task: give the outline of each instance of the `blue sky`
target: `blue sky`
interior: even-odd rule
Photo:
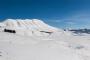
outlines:
[[[9,18],[18,19],[33,19],[33,18],[37,19],[41,19],[45,21],[47,23],[54,26],[62,28],[90,28],[90,0],[0,0],[0,19],[1,21]]]

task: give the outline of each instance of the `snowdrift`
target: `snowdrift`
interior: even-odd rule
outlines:
[[[12,34],[1,32],[0,31],[0,36],[3,36],[1,37],[0,38],[0,53],[1,51],[0,56],[1,54],[0,59],[1,60],[83,60],[81,54],[80,56],[77,52],[76,54],[76,51],[68,47],[69,43],[67,42],[57,40],[53,38],[54,39],[50,39],[46,37],[41,38],[39,35],[39,37],[33,36],[35,37],[30,36],[32,37],[21,36],[21,35]],[[58,38],[60,37],[55,37]]]

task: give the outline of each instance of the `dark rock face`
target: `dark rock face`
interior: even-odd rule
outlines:
[[[17,32],[14,30],[4,29],[4,32],[15,33]]]
[[[54,32],[43,31],[39,31],[41,32],[48,33],[48,34],[52,34]]]

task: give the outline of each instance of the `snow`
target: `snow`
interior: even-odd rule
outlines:
[[[0,33],[0,60],[90,60],[90,35],[84,34],[86,35],[81,36],[77,35],[78,36],[73,35],[71,32],[67,31],[66,32],[61,29],[56,28],[48,25],[49,24],[45,24],[43,21],[36,19],[24,19],[26,20],[18,19],[7,19],[7,20],[3,22],[2,21],[0,26],[4,26],[4,28],[10,29],[13,30],[13,29],[16,30],[16,34],[14,33],[9,33],[2,31]],[[42,31],[49,31],[47,32],[53,31],[53,33],[51,34],[40,32],[40,31],[44,30]],[[3,27],[0,27],[1,28]]]
[[[6,19],[8,20],[4,21],[4,24],[8,27],[14,28],[17,29],[19,28],[28,29],[41,30],[50,30],[48,29],[54,30],[58,30],[58,29],[50,26],[42,21],[38,19],[24,19],[26,20],[18,19]]]
[[[8,19],[6,20],[2,23],[6,25],[5,29],[6,27],[6,29],[15,30],[17,34],[24,35],[32,36],[33,34],[31,33],[33,33],[38,36],[42,36],[44,34],[46,35],[44,36],[49,35],[44,33],[40,34],[42,33],[40,31],[53,32],[59,31],[59,29],[51,26],[38,19],[23,19],[25,20],[19,19]]]

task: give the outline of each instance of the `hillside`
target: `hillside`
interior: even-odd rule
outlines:
[[[90,35],[85,35],[81,36],[77,35],[78,36],[73,35],[72,33],[68,31],[64,31],[61,29],[56,28],[49,25],[40,20],[36,19],[27,19],[23,20],[19,19],[8,19],[0,23],[0,60],[90,60]]]
[[[48,35],[49,32],[53,32],[60,31],[60,29],[53,27],[47,24],[40,20],[36,19],[23,19],[25,20],[19,19],[9,19],[5,20],[3,23],[2,21],[0,25],[1,27],[2,28],[10,30],[15,30],[16,32],[16,34],[25,35],[32,36],[30,35],[34,34],[38,36],[42,36],[43,34]]]

